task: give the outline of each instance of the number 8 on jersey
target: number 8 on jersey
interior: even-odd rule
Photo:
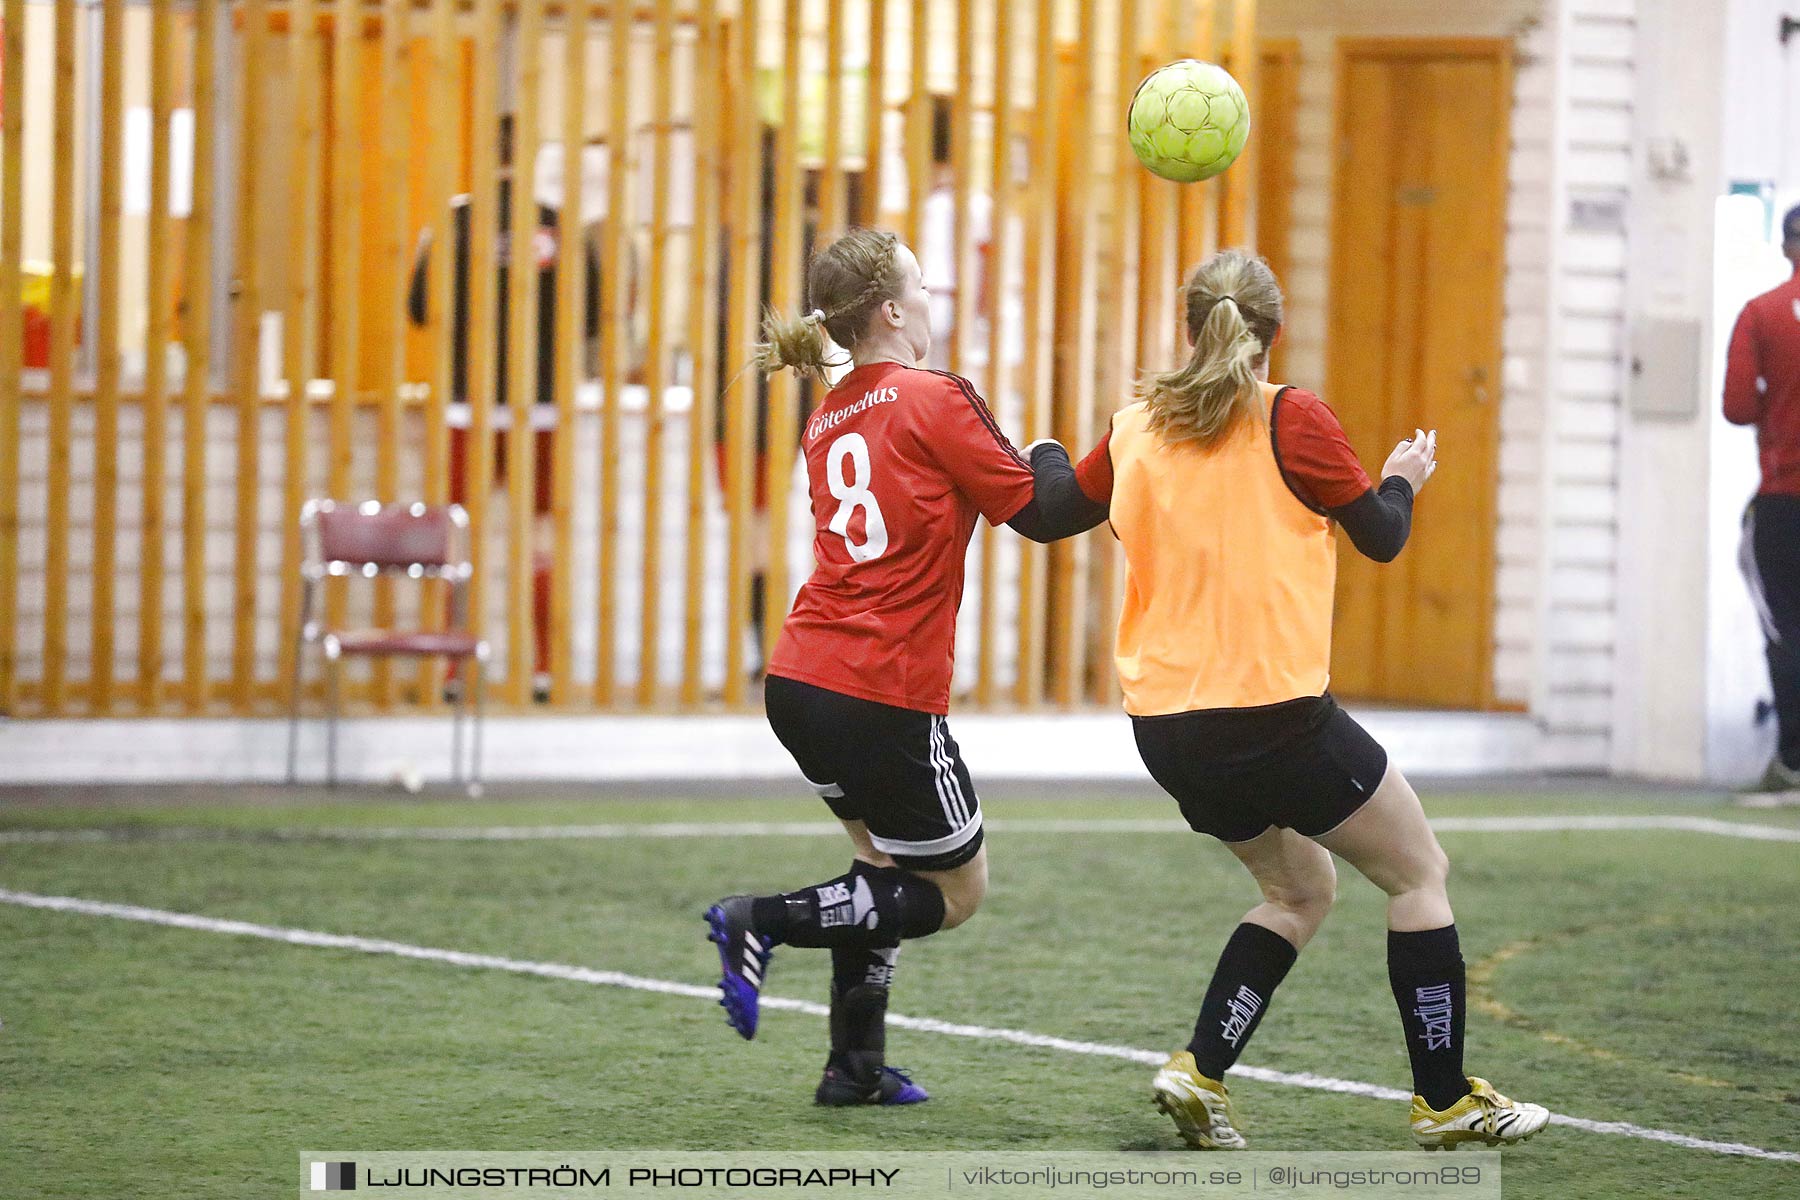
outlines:
[[[888,548],[888,532],[880,506],[870,489],[873,474],[867,441],[860,433],[846,433],[835,440],[827,452],[827,482],[831,495],[842,502],[827,527],[843,538],[853,562],[866,562],[880,557]],[[860,545],[851,538],[849,528],[852,516],[859,506],[865,511],[865,541]],[[846,459],[851,467],[846,479]]]

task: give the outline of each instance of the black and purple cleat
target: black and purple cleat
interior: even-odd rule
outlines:
[[[772,954],[772,942],[751,928],[752,896],[740,895],[723,899],[707,909],[708,939],[717,946],[722,969],[720,1005],[726,1009],[728,1023],[746,1040],[753,1039],[757,1030],[759,1015],[759,996]]]
[[[822,1106],[835,1107],[866,1105],[903,1105],[919,1103],[929,1099],[929,1093],[898,1068],[857,1061],[862,1056],[852,1054],[841,1056],[834,1054],[815,1093],[815,1103]]]

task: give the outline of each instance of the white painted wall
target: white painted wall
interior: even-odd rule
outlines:
[[[1800,148],[1794,141],[1800,134],[1800,34],[1796,34],[1785,47],[1777,39],[1782,16],[1800,17],[1800,9],[1789,0],[1731,0],[1726,7],[1725,48],[1729,85],[1723,89],[1723,170],[1728,179],[1792,181],[1800,177]]]
[[[1620,773],[1737,783],[1756,777],[1773,747],[1773,727],[1752,724],[1755,705],[1768,691],[1759,633],[1736,563],[1741,509],[1758,482],[1753,434],[1726,424],[1718,409],[1726,343],[1744,301],[1787,277],[1787,267],[1770,241],[1760,201],[1723,195],[1735,179],[1775,185],[1778,212],[1796,198],[1800,162],[1790,150],[1796,95],[1793,80],[1794,45],[1783,49],[1776,37],[1783,6],[1778,0],[1736,0],[1724,6],[1698,6],[1673,0],[1640,0],[1638,157],[1633,180],[1630,298],[1634,324],[1671,316],[1699,323],[1699,365],[1685,385],[1693,409],[1678,419],[1641,415],[1631,403],[1621,424],[1619,648],[1616,673],[1615,736],[1609,764]],[[1654,170],[1656,153],[1678,145],[1686,154],[1686,169],[1675,174]]]
[[[1706,391],[1705,354],[1692,377],[1658,378],[1648,370],[1631,376],[1632,395],[1620,425],[1618,650],[1615,669],[1613,768],[1627,774],[1696,779],[1705,774],[1705,671],[1708,457],[1706,449],[1710,415],[1698,398]],[[1668,0],[1639,0],[1638,156],[1633,166],[1629,290],[1633,324],[1641,332],[1658,320],[1692,321],[1701,340],[1711,336],[1711,219],[1719,176],[1720,71],[1723,64],[1723,12]],[[1668,418],[1643,411],[1660,390],[1692,402],[1688,415]],[[1686,170],[1658,169],[1662,148],[1680,145],[1688,157]]]
[[[1714,254],[1715,278],[1712,301],[1713,336],[1705,401],[1710,433],[1708,515],[1706,687],[1706,756],[1708,777],[1729,783],[1756,778],[1774,750],[1775,730],[1772,719],[1759,726],[1753,722],[1757,704],[1771,697],[1757,618],[1737,562],[1743,508],[1759,482],[1755,430],[1729,425],[1720,411],[1719,392],[1731,330],[1745,301],[1787,279],[1792,268],[1769,238],[1763,205],[1752,197],[1726,197],[1718,200]],[[1776,205],[1777,220],[1790,197]]]

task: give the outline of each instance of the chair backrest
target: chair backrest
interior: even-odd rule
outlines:
[[[465,575],[469,569],[462,537],[469,523],[460,505],[434,506],[416,503],[384,504],[372,500],[356,505],[341,505],[331,500],[308,501],[301,516],[303,530],[311,530],[314,538],[310,567],[315,573],[338,575],[353,573],[372,574],[387,571],[403,571],[412,575]]]

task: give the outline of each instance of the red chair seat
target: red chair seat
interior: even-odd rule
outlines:
[[[361,655],[437,657],[465,657],[478,655],[481,640],[468,633],[380,630],[342,631],[326,634],[325,638],[335,640],[340,655]]]

